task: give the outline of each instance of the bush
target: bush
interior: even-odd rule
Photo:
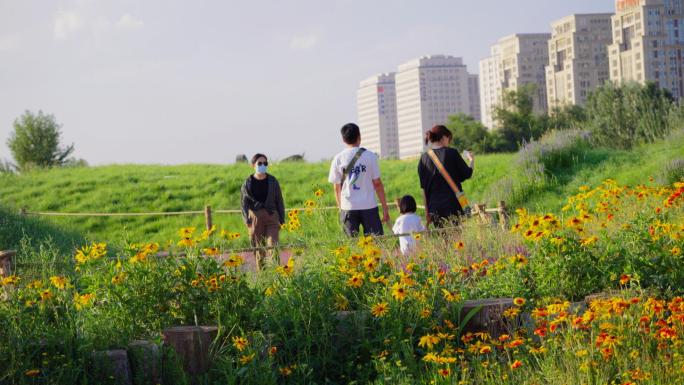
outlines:
[[[658,182],[664,185],[670,185],[676,182],[684,181],[684,159],[679,158],[671,161],[667,164],[661,172],[658,178]]]
[[[591,93],[587,102],[587,122],[586,127],[591,131],[594,143],[611,148],[628,149],[638,143],[649,143],[665,136],[670,129],[670,124],[673,119],[669,116],[674,108],[672,96],[665,90],[659,89],[657,85],[650,83],[644,86],[635,83],[619,86],[609,83]]]
[[[504,201],[513,206],[517,206],[523,203],[530,195],[553,185],[555,176],[562,170],[570,167],[577,162],[588,143],[590,136],[587,132],[577,130],[555,131],[547,132],[540,140],[526,144],[519,152],[515,161],[515,166],[510,175],[491,186],[485,197],[487,202],[493,202]]]

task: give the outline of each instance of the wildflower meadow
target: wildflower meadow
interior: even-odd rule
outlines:
[[[161,383],[304,384],[346,383],[439,384],[672,384],[684,383],[684,272],[681,268],[684,244],[684,182],[663,186],[652,180],[631,188],[608,179],[596,186],[581,186],[558,213],[535,213],[521,208],[512,214],[510,229],[472,217],[455,229],[413,234],[419,246],[414,256],[402,257],[395,237],[317,238],[290,250],[273,250],[287,255],[282,261],[273,260],[263,271],[255,272],[242,254],[231,252],[244,234],[234,229],[184,227],[167,243],[126,243],[121,246],[93,241],[81,246],[66,262],[51,248],[30,249],[30,265],[0,279],[0,382],[13,384],[118,383],[119,378],[98,376],[93,352],[130,347],[131,342],[142,340],[160,348]],[[216,326],[209,348],[210,367],[201,374],[184,372],[182,359],[164,342],[163,329],[183,325]],[[290,211],[283,230],[293,235],[313,233],[326,221],[325,212],[317,210],[326,198],[323,190],[313,189],[300,210]],[[503,298],[499,326],[476,329],[473,322],[483,307],[478,300]],[[133,367],[131,383],[151,383],[144,369]]]

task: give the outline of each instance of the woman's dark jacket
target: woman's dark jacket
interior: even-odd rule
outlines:
[[[458,214],[463,214],[463,210],[460,205],[453,191],[441,174],[430,157],[427,153],[423,153],[418,166],[418,171],[421,187],[425,192],[427,203],[427,209],[428,213],[445,218]],[[472,176],[473,169],[468,166],[456,149],[452,148],[443,147],[434,150],[438,158],[461,191],[463,191],[461,183]]]
[[[252,194],[252,189],[251,185],[252,180],[251,176],[246,179],[241,188],[241,209],[244,223],[251,226],[251,220],[249,216],[249,210],[255,212],[262,208],[267,210],[268,214],[278,213],[280,225],[281,224],[285,223],[285,212],[283,199],[281,189],[276,178],[269,174],[267,174],[268,186],[268,192],[264,203],[255,200]]]

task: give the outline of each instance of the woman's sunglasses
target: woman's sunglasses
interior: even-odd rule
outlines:
[[[268,162],[257,162],[257,165],[260,166],[268,166]]]

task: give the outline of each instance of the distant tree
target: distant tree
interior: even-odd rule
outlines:
[[[248,160],[246,155],[244,154],[238,154],[236,157],[235,162],[238,163],[248,163]]]
[[[47,115],[40,111],[37,114],[27,111],[14,122],[14,131],[8,139],[7,144],[11,151],[19,169],[25,169],[32,166],[42,167],[61,166],[66,162],[68,156],[74,151],[74,144],[64,147],[60,147],[60,141],[61,137],[60,126],[56,121],[53,115]]]
[[[467,149],[479,153],[486,153],[494,150],[494,139],[486,127],[479,121],[466,114],[460,113],[460,114],[449,116],[446,126],[453,132],[453,140],[452,145],[461,151]]]
[[[556,107],[551,110],[546,123],[548,129],[564,130],[565,129],[574,129],[579,128],[586,122],[587,118],[585,109],[581,106],[577,105],[569,105],[561,107]]]
[[[651,142],[664,136],[670,130],[671,116],[674,107],[672,95],[667,91],[658,87],[654,82],[644,85],[633,83],[618,85],[607,83],[590,94],[586,107],[587,117],[587,128],[591,131],[593,139],[597,144],[615,148],[627,149],[638,143]]]
[[[497,122],[498,127],[496,131],[498,138],[499,146],[498,150],[503,151],[514,151],[518,149],[522,143],[530,141],[539,138],[548,128],[546,116],[539,116],[534,113],[534,108],[533,97],[536,87],[534,84],[528,84],[524,86],[519,87],[517,91],[507,91],[504,93],[502,106],[495,108],[494,117]]]

